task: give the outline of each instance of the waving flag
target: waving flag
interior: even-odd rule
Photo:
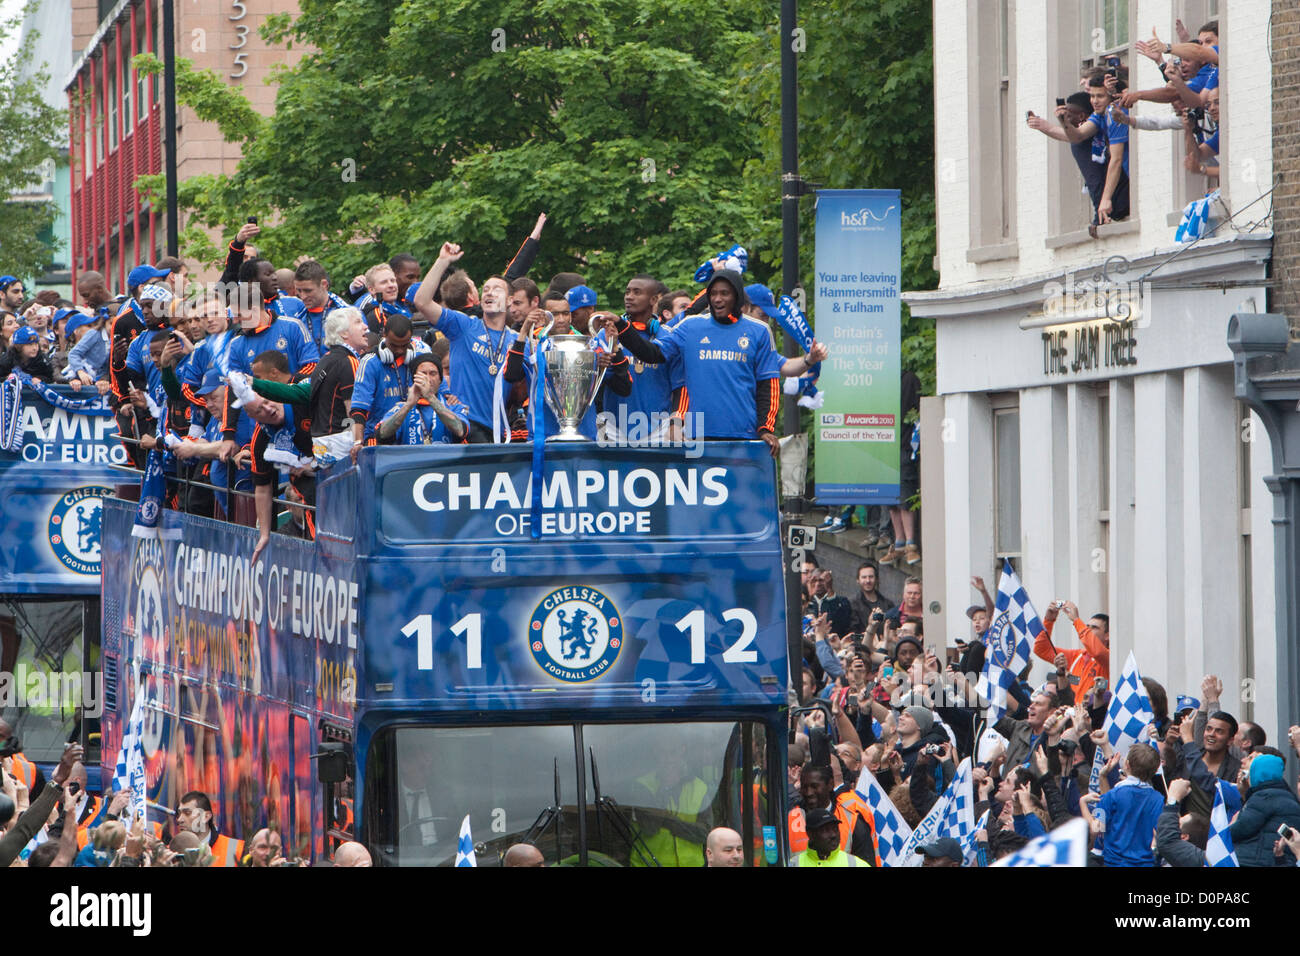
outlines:
[[[944,793],[949,803],[942,826],[942,834],[957,840],[969,866],[975,856],[975,834],[978,828],[974,815],[975,802],[971,770],[971,758],[967,757],[960,763],[955,778]]]
[[[166,488],[163,467],[163,454],[156,448],[149,451],[140,489],[137,513],[131,533],[133,537],[153,537],[158,531],[163,508],[163,500]]]
[[[979,695],[988,701],[987,715],[990,724],[1006,715],[1008,691],[1013,686],[1018,674],[1030,663],[1031,640],[1044,630],[1041,622],[1010,562],[1006,560],[999,580],[994,619],[983,636],[987,650],[984,667],[978,686]]]
[[[870,770],[864,764],[859,773],[856,791],[872,810],[881,861],[884,867],[916,866],[920,861],[914,852],[908,857],[902,854],[912,835],[912,829],[901,816]]]
[[[1106,720],[1105,727],[1110,744],[1122,757],[1134,743],[1147,741],[1149,735],[1148,726],[1154,719],[1154,714],[1144,685],[1137,667],[1134,654],[1130,650],[1121,677],[1115,687]]]
[[[718,253],[714,258],[721,260],[722,268],[732,270],[742,274],[747,270],[748,260],[748,254],[744,247],[734,243],[731,247]],[[714,273],[714,267],[712,258],[699,267],[694,276],[695,281],[699,283],[707,283]]]
[[[121,747],[116,761],[112,784],[114,792],[126,790],[131,794],[127,812],[132,821],[146,819],[146,782],[143,743],[144,726],[143,719],[144,686],[142,682],[137,688],[129,720],[123,734]]]
[[[460,829],[455,861],[455,867],[477,867],[476,858],[470,828],[470,817],[468,813],[463,820]]]
[[[996,867],[1082,867],[1086,865],[1088,826],[1082,818],[1074,818],[1069,822],[1032,841],[1016,852],[992,864]]]
[[[1229,830],[1229,823],[1224,800],[1223,781],[1216,781],[1215,799],[1210,817],[1210,828],[1206,846],[1206,865],[1210,867],[1236,867],[1240,865],[1237,858]]]

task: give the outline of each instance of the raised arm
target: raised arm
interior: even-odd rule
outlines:
[[[1046,119],[1038,116],[1031,111],[1027,118],[1027,124],[1029,128],[1034,129],[1053,139],[1063,142],[1069,142],[1068,138],[1060,125],[1054,125]]]
[[[825,360],[828,356],[829,350],[824,344],[814,341],[810,352],[803,356],[787,359],[782,363],[781,372],[782,377],[797,377],[807,372],[816,364]]]
[[[414,298],[414,306],[432,326],[436,327],[443,311],[442,305],[434,300],[434,294],[439,287],[449,266],[459,260],[464,254],[462,249],[454,243],[443,243],[438,257],[421,283]]]
[[[527,274],[535,260],[539,247],[540,236],[547,220],[546,213],[540,214],[530,235],[524,242],[504,271],[504,277],[508,283]]]

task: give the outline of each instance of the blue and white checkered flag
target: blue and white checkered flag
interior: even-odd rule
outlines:
[[[1122,757],[1135,742],[1146,742],[1149,736],[1148,726],[1154,719],[1154,714],[1133,654],[1130,650],[1121,676],[1114,689],[1105,724],[1108,739],[1114,749]]]
[[[947,801],[947,810],[939,833],[957,840],[966,858],[971,859],[975,856],[975,834],[977,827],[974,815],[975,802],[971,770],[971,758],[967,757],[960,764],[953,780],[945,792],[944,797]]]
[[[126,790],[131,794],[127,812],[130,821],[145,819],[147,811],[145,762],[143,748],[144,723],[143,719],[144,687],[142,682],[137,688],[129,720],[123,733],[122,742],[115,765],[112,787],[115,792]]]
[[[999,580],[994,619],[984,635],[987,650],[984,667],[978,686],[978,694],[988,702],[987,714],[990,724],[1006,715],[1009,689],[1013,686],[1019,673],[1029,664],[1033,639],[1043,631],[1042,623],[1010,562],[1006,561]]]
[[[855,791],[872,810],[881,862],[883,867],[898,867],[915,866],[920,861],[914,852],[908,857],[902,854],[912,836],[912,829],[905,821],[874,776],[864,765],[860,771]]]
[[[470,817],[468,813],[463,820],[460,829],[455,861],[455,867],[477,867],[476,858],[470,827]]]
[[[996,867],[1082,867],[1086,865],[1088,838],[1088,824],[1081,818],[1074,818],[1069,822],[1033,840],[1016,852],[992,864]]]
[[[1210,828],[1206,846],[1206,865],[1210,867],[1236,867],[1240,865],[1237,858],[1229,830],[1229,823],[1223,793],[1224,782],[1216,780],[1215,798],[1210,818]]]

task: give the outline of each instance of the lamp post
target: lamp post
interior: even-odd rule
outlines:
[[[1260,416],[1266,427],[1272,449],[1273,473],[1263,478],[1273,498],[1275,617],[1277,656],[1275,692],[1278,710],[1277,723],[1281,728],[1300,724],[1300,612],[1300,529],[1296,528],[1300,517],[1300,356],[1295,349],[1288,349],[1290,330],[1285,314],[1235,314],[1229,320],[1227,340],[1234,357],[1234,394]],[[1296,764],[1292,761],[1290,779],[1294,784]]]
[[[164,143],[166,190],[166,210],[167,254],[174,257],[179,254],[177,195],[176,129],[177,125],[175,91],[175,31],[174,0],[162,0],[163,14],[164,102]]]

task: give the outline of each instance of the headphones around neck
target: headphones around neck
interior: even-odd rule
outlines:
[[[395,356],[385,341],[381,340],[377,348],[377,355],[383,364],[391,366],[395,365]],[[408,345],[404,355],[404,365],[408,366],[415,358],[417,354],[413,346]]]

